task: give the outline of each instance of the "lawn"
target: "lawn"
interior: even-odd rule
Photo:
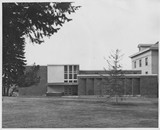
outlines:
[[[119,128],[123,127],[127,128],[134,127],[144,128],[149,127],[158,127],[158,99],[154,98],[130,97],[119,105],[110,102],[106,102],[104,98],[100,98],[94,97],[95,98],[83,97],[42,97],[4,97],[2,104],[2,127],[5,128]]]

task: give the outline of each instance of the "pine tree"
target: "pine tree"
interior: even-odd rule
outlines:
[[[103,85],[105,86],[104,88],[106,92],[109,96],[108,98],[113,97],[115,97],[116,101],[117,104],[118,102],[118,98],[123,96],[124,94],[124,88],[123,84],[124,80],[124,76],[120,62],[123,55],[121,53],[120,55],[120,50],[117,49],[114,53],[113,51],[108,58],[109,59],[106,59],[108,65],[109,71],[109,75],[107,76],[103,76],[104,80],[103,81]]]

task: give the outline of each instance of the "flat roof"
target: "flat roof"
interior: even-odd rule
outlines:
[[[103,71],[101,72],[105,71],[103,72],[107,71],[111,71],[109,70],[79,70],[81,71],[85,71],[90,72],[94,71],[95,72],[100,72]],[[140,70],[136,70],[128,69],[130,70],[125,69],[127,70],[121,70],[124,71],[142,71]]]
[[[47,66],[58,66],[71,65],[75,65],[79,66],[79,64],[47,64]]]
[[[68,83],[70,82],[65,83],[67,82],[64,82],[60,83],[47,83],[47,85],[78,85],[78,82],[74,83]]]
[[[109,74],[102,74],[104,75],[100,74],[102,75],[98,74],[79,74],[76,76],[81,77],[96,77],[105,76],[109,76]],[[124,76],[159,76],[156,74],[124,74]]]

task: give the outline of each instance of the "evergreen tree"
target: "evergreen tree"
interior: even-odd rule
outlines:
[[[118,98],[123,96],[124,94],[124,86],[123,84],[124,80],[124,76],[120,62],[123,55],[121,53],[120,55],[120,50],[117,49],[114,53],[113,51],[108,58],[109,59],[106,59],[108,66],[108,67],[110,71],[109,70],[109,75],[107,76],[103,76],[104,80],[103,79],[104,90],[105,88],[105,93],[109,95],[109,97],[107,98],[114,97],[115,97],[116,101],[117,104],[118,102]]]

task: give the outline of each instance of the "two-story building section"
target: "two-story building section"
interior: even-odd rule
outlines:
[[[144,74],[158,74],[158,62],[159,58],[158,54],[159,46],[158,48],[159,42],[158,42],[154,44],[140,44],[138,45],[139,51],[139,52],[130,56],[130,57],[132,61],[132,69],[135,70],[141,70],[141,73]]]
[[[47,90],[46,94],[49,95],[62,95],[60,94],[67,95],[77,95],[78,83],[77,75],[79,71],[79,65],[48,65],[47,68]]]

